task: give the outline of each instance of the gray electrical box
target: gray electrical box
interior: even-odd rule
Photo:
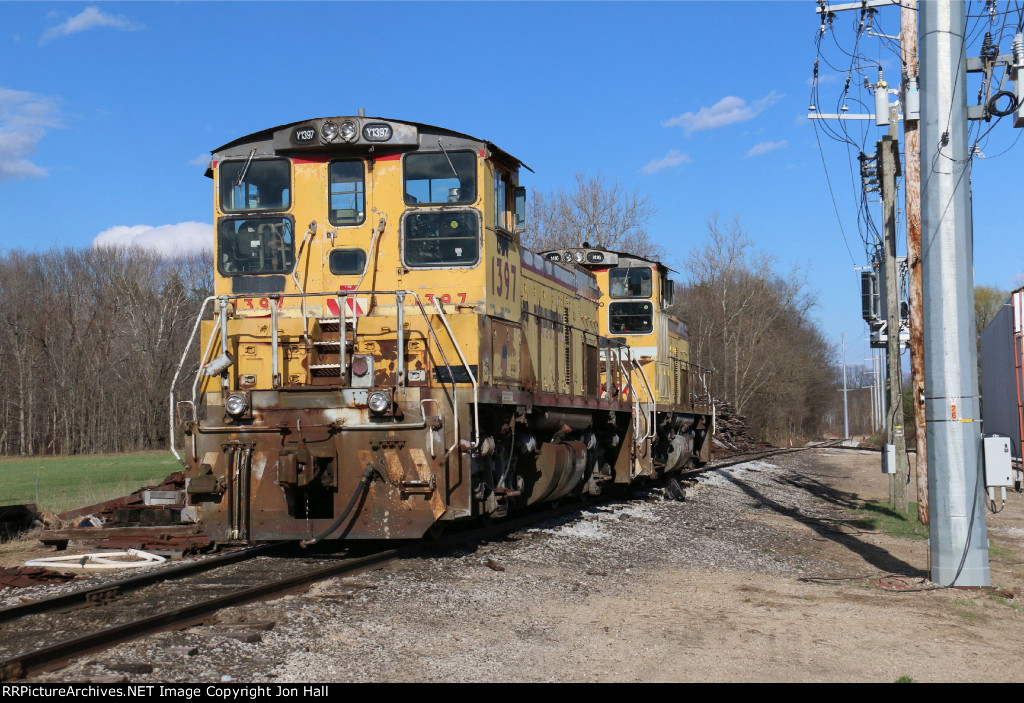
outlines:
[[[882,451],[882,473],[895,475],[897,473],[896,450],[896,446],[893,444],[884,444]]]
[[[1008,487],[1013,485],[1010,443],[1009,437],[997,435],[988,435],[983,438],[983,452],[986,487]]]

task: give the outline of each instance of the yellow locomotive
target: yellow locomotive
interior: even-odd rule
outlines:
[[[510,510],[669,473],[709,459],[712,408],[698,401],[701,369],[690,363],[683,324],[664,313],[672,291],[665,266],[626,254],[587,248],[537,254],[521,247],[526,197],[517,180],[521,162],[488,141],[425,124],[360,116],[311,119],[250,134],[214,150],[208,173],[214,184],[215,291],[196,320],[201,357],[190,400],[170,400],[185,440],[175,453],[186,468],[188,508],[215,542],[290,540],[416,538],[453,520],[480,516],[501,517]]]

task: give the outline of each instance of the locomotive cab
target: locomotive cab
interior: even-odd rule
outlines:
[[[668,277],[672,270],[659,262],[628,253],[595,248],[584,242],[583,247],[549,251],[542,254],[549,260],[586,269],[594,274],[602,291],[601,333],[628,346],[628,360],[638,404],[637,412],[647,420],[655,458],[670,471],[682,467],[692,459],[699,464],[710,460],[710,443],[704,440],[712,430],[707,416],[713,414],[706,388],[707,370],[691,362],[687,324],[667,311],[674,302],[674,282]]]

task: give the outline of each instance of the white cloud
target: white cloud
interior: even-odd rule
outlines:
[[[710,107],[703,107],[695,113],[688,112],[663,122],[663,126],[670,127],[678,126],[683,127],[688,134],[693,132],[717,128],[752,119],[784,96],[772,90],[768,95],[749,104],[741,98],[733,96],[726,96]]]
[[[0,87],[0,180],[42,177],[48,175],[47,170],[29,161],[27,157],[35,153],[37,144],[44,135],[46,127],[59,127],[56,102],[53,98],[37,94]]]
[[[209,165],[212,156],[208,153],[203,153],[188,162],[188,165],[203,166]]]
[[[647,174],[651,174],[664,169],[669,168],[692,161],[688,155],[677,150],[672,150],[661,159],[651,161],[642,168],[641,172]]]
[[[66,36],[99,27],[109,27],[126,31],[134,31],[144,28],[141,24],[134,23],[124,16],[105,14],[95,7],[87,7],[80,13],[55,26],[48,28],[40,38],[40,44],[44,44],[53,39]]]
[[[762,155],[774,150],[787,147],[789,142],[785,139],[780,141],[772,142],[762,142],[757,144],[750,149],[746,155],[746,157],[750,157]]]
[[[143,225],[127,226],[120,225],[112,227],[98,234],[93,241],[93,246],[104,246],[139,247],[166,254],[182,253],[200,250],[212,250],[213,228],[211,224],[196,222],[182,222],[184,223],[156,226]]]

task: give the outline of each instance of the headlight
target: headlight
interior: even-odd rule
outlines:
[[[322,123],[321,131],[321,135],[324,141],[330,142],[337,138],[339,131],[338,126],[334,123],[330,121]]]
[[[575,261],[578,263],[582,263],[584,259],[584,253],[581,251],[576,251],[574,254]]]
[[[358,132],[356,125],[351,121],[346,121],[342,123],[340,130],[340,134],[343,141],[347,142],[351,142],[356,139]]]
[[[392,402],[390,393],[383,391],[373,391],[368,398],[368,406],[371,413],[379,415],[389,412],[392,406]]]
[[[236,393],[230,395],[225,403],[225,409],[228,414],[237,417],[245,414],[248,408],[248,401],[245,395]]]
[[[571,251],[563,251],[562,261],[565,263],[571,263],[573,259]]]

